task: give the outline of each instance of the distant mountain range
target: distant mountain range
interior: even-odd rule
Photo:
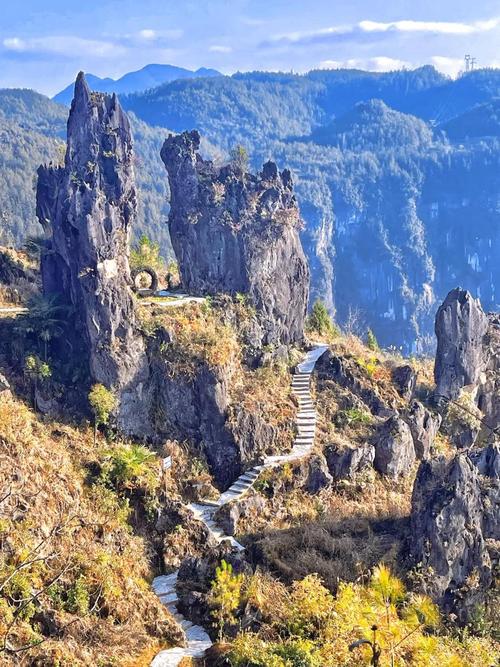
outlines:
[[[134,92],[141,92],[175,80],[208,77],[218,77],[223,75],[216,70],[207,68],[200,68],[194,71],[184,68],[170,65],[150,64],[139,70],[127,73],[117,80],[110,78],[101,78],[92,74],[86,74],[86,78],[92,89],[101,92],[109,93],[126,94]],[[72,100],[74,83],[72,83],[52,98],[56,102],[69,106]]]

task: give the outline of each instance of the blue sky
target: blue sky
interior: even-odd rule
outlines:
[[[465,52],[473,54],[480,66],[500,66],[500,0],[479,0],[474,2],[459,0],[302,0],[20,0],[1,0],[0,37],[0,87],[31,87],[52,96],[71,81],[79,69],[101,76],[116,77],[150,63],[167,63],[191,68],[214,67],[226,73],[253,69],[306,71],[313,68],[351,66],[381,71],[430,63],[451,76],[461,68]]]

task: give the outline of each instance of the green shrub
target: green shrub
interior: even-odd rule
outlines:
[[[90,595],[85,577],[81,574],[75,581],[68,591],[67,594],[67,600],[65,604],[65,608],[68,612],[77,614],[81,616],[85,615],[89,612],[90,600]]]
[[[372,419],[371,415],[367,411],[357,408],[348,408],[350,409],[341,410],[339,413],[340,420],[345,423],[349,425],[354,424],[367,424],[371,423]]]
[[[148,492],[152,492],[158,487],[159,481],[158,465],[156,455],[146,447],[141,445],[121,443],[116,445],[113,449],[106,452],[101,468],[101,480],[118,490],[133,490],[142,489]]]
[[[249,157],[248,152],[244,146],[240,145],[236,145],[231,149],[230,154],[230,159],[232,164],[238,168],[243,172],[247,172],[249,167]]]
[[[94,444],[96,443],[97,429],[99,425],[107,425],[110,417],[117,404],[116,398],[111,390],[107,389],[103,384],[94,384],[91,389],[88,396],[89,403],[94,416]]]

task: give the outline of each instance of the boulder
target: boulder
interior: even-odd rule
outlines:
[[[265,501],[263,497],[255,493],[249,493],[241,498],[232,502],[225,504],[218,508],[214,516],[216,522],[224,532],[225,534],[233,536],[239,532],[238,528],[240,519],[248,517],[263,511],[265,507]]]
[[[416,399],[411,404],[408,412],[406,415],[406,420],[410,428],[413,439],[416,457],[420,460],[424,460],[429,458],[432,445],[441,425],[442,417],[437,413],[432,412]]]
[[[324,456],[320,454],[314,454],[304,459],[294,471],[300,485],[307,493],[314,494],[324,488],[331,486],[333,479],[329,471],[327,463]]]
[[[437,339],[437,348],[434,372],[436,387],[435,393],[438,400],[442,397],[455,400],[460,394],[462,388],[469,385],[477,385],[486,366],[487,360],[484,347],[484,339],[488,329],[488,320],[478,300],[474,299],[468,291],[457,288],[450,292],[438,310],[435,321],[435,331]]]
[[[171,192],[169,230],[184,287],[194,293],[214,295],[218,293],[246,294],[256,310],[263,331],[260,346],[287,344],[302,341],[309,291],[309,269],[299,238],[300,218],[290,173],[287,169],[280,173],[274,163],[266,163],[261,174],[253,175],[235,163],[219,168],[199,155],[200,138],[197,131],[168,136],[160,154],[167,170]]]
[[[415,389],[417,377],[417,374],[411,365],[405,364],[394,368],[392,372],[392,379],[401,397],[408,401],[412,400]]]
[[[415,449],[411,431],[409,427],[406,423],[398,414],[387,419],[378,430],[375,443],[375,451],[374,466],[377,471],[386,476],[396,479],[405,474],[410,470],[416,459]]]
[[[340,450],[333,446],[326,446],[325,453],[329,471],[332,476],[334,481],[338,481],[346,479],[351,480],[358,474],[364,470],[373,467],[373,463],[375,458],[375,447],[367,442],[357,447],[347,447]]]

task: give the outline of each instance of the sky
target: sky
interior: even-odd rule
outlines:
[[[51,96],[71,82],[79,70],[114,78],[152,63],[172,64],[189,68],[212,67],[226,73],[251,70],[275,70],[303,72],[316,68],[353,67],[381,71],[431,64],[446,74],[454,77],[462,68],[465,53],[473,55],[481,67],[500,66],[500,0],[411,0],[193,0],[0,0],[0,87],[28,87]]]

